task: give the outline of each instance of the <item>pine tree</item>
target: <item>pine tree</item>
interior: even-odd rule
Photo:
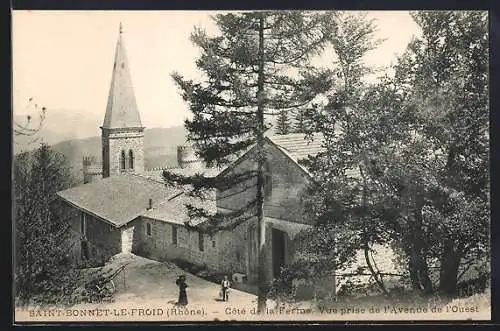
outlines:
[[[281,110],[278,115],[277,122],[276,130],[276,134],[281,135],[285,135],[291,132],[291,125],[289,116],[287,111],[285,110]]]
[[[243,182],[250,182],[256,189],[255,198],[243,209],[227,215],[205,215],[215,227],[222,218],[257,218],[259,256],[258,295],[258,311],[262,312],[265,308],[267,287],[270,282],[265,272],[269,265],[266,255],[266,230],[264,221],[263,196],[266,156],[264,146],[264,133],[268,128],[265,121],[265,116],[273,116],[280,112],[307,106],[316,94],[324,90],[330,85],[330,72],[312,68],[309,64],[309,58],[321,51],[325,41],[331,32],[332,13],[307,13],[295,11],[263,12],[219,14],[213,17],[221,33],[211,38],[201,29],[196,29],[191,37],[192,43],[201,48],[202,54],[195,64],[207,78],[200,82],[186,80],[176,72],[172,76],[182,90],[184,99],[188,102],[193,118],[185,122],[189,138],[194,144],[198,154],[210,165],[221,166],[227,165],[234,157],[252,146],[256,147],[255,169],[219,180],[196,176],[188,178],[165,173],[166,181],[193,185],[198,194],[204,188],[215,188],[222,191]],[[203,213],[197,209],[198,216]]]
[[[294,131],[296,133],[301,133],[305,132],[305,111],[301,109],[299,109],[296,113]]]

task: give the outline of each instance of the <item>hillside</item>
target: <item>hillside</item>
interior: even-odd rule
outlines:
[[[177,145],[185,143],[185,129],[181,126],[168,128],[154,128],[145,130],[145,169],[160,167],[170,164],[176,163],[176,151]],[[74,175],[78,178],[83,178],[82,169],[82,156],[89,155],[95,156],[99,161],[101,158],[101,136],[96,136],[88,138],[67,140],[53,145],[54,150],[66,156],[67,159],[73,170]]]
[[[68,140],[78,140],[99,135],[99,125],[95,125],[101,121],[95,115],[75,110],[57,109],[49,109],[40,129],[36,136],[36,141],[33,143],[33,137],[21,136],[13,136],[13,152],[16,154],[22,151],[26,151],[31,150],[36,147],[42,142],[52,145]],[[18,115],[13,115],[13,121],[23,126],[26,122],[26,115]],[[37,114],[31,114],[33,117],[30,128],[35,128],[39,126],[39,119]]]

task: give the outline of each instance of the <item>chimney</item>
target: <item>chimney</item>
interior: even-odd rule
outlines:
[[[186,151],[184,147],[185,146],[177,146],[177,157],[178,165],[180,168],[184,168],[184,163],[186,155]]]
[[[149,199],[149,205],[147,209],[149,210],[152,209],[153,201],[152,199]]]

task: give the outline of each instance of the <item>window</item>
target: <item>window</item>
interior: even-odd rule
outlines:
[[[210,235],[210,239],[212,243],[212,248],[215,248],[216,247],[216,243],[215,239],[213,235]]]
[[[87,237],[86,236],[87,231],[86,216],[84,212],[81,212],[81,216],[80,229],[82,237],[83,238]]]
[[[149,236],[151,236],[151,225],[152,224],[148,223],[146,225],[146,234]]]
[[[204,251],[204,234],[202,232],[198,232],[198,237],[199,249],[200,251]]]
[[[129,167],[130,169],[134,169],[134,158],[133,151],[131,150],[129,150]]]
[[[88,260],[90,256],[89,252],[89,248],[88,241],[81,241],[81,256],[82,260]]]
[[[264,165],[264,196],[265,198],[269,198],[271,196],[272,192],[272,175],[271,168],[269,162],[266,162]]]
[[[124,152],[122,149],[120,157],[120,168],[121,170],[125,170],[126,164],[125,150]]]
[[[177,228],[176,226],[172,226],[172,243],[173,245],[177,245]]]

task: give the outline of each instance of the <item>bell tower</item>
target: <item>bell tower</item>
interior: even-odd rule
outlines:
[[[118,174],[125,172],[144,172],[144,128],[141,122],[140,116],[135,97],[123,37],[123,32],[121,23],[120,23],[118,39],[116,46],[114,63],[105,117],[101,127],[102,135],[102,173],[103,178]]]

